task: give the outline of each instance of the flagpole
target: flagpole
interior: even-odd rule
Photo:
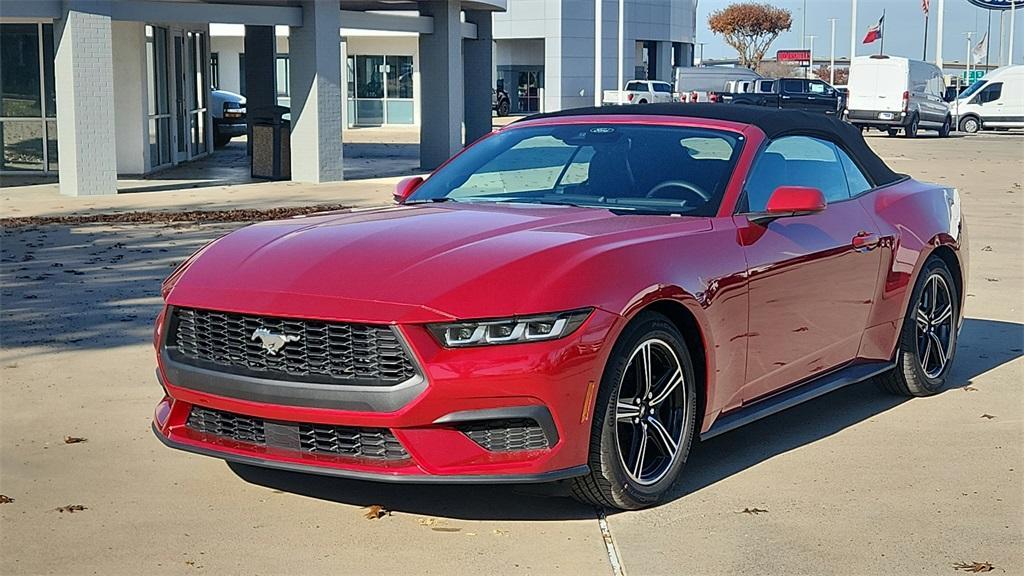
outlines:
[[[944,65],[942,52],[943,42],[944,5],[944,0],[938,0],[938,13],[936,39],[936,65],[941,71]]]
[[[595,57],[595,74],[594,97],[594,107],[600,107],[603,102],[603,85],[602,81],[603,77],[602,62],[603,50],[602,46],[603,34],[603,17],[602,10],[603,0],[595,0],[595,41],[594,45]]]
[[[967,40],[967,47],[965,65],[966,63],[966,73],[965,82],[968,86],[972,84],[971,79],[970,73],[972,52],[971,48],[972,44],[972,32],[967,32],[965,33]]]
[[[929,12],[925,10],[924,29],[924,41],[923,46],[922,61],[926,61],[927,59],[928,30],[929,20]]]
[[[835,27],[837,19],[835,18],[830,18],[829,20],[831,24],[830,61],[830,85],[835,85]]]
[[[985,62],[986,70],[989,70],[990,48],[991,43],[990,38],[991,34],[992,10],[988,10],[988,22],[986,36],[986,47]]]
[[[1011,0],[1010,20],[1009,29],[1009,37],[1007,63],[1009,65],[1013,65],[1014,56],[1013,55],[1014,30],[1015,24],[1016,0]]]
[[[853,59],[856,55],[858,33],[857,26],[857,0],[852,0],[851,5],[851,38],[850,53],[849,57],[851,66]]]
[[[880,23],[880,27],[879,31],[880,35],[880,44],[879,55],[882,55],[884,52],[884,41],[885,37],[884,28],[885,9],[883,7],[883,15]]]

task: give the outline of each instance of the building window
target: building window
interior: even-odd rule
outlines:
[[[47,172],[57,169],[56,144],[56,116],[53,61],[54,57],[53,28],[51,24],[0,24],[0,52],[3,62],[0,72],[0,140],[3,146],[3,155],[0,161],[0,172],[26,171]]]
[[[213,51],[210,55],[211,87],[216,90],[220,88],[219,59],[219,53]]]
[[[347,62],[349,123],[355,125],[415,124],[414,86],[414,65],[412,56],[398,55],[357,55],[349,57]]]
[[[277,54],[276,59],[275,79],[276,93],[277,97],[282,98],[286,98],[290,96],[289,87],[290,77],[289,58],[287,54]]]

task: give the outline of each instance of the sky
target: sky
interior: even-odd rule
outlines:
[[[858,0],[857,30],[858,55],[877,53],[878,43],[868,45],[860,44],[869,27],[876,23],[885,8],[885,53],[921,59],[923,46],[924,19],[920,0]],[[851,0],[806,0],[806,35],[815,35],[814,46],[815,59],[828,56],[830,50],[831,18],[836,18],[836,58],[848,56],[850,51]],[[946,62],[964,60],[966,53],[966,32],[973,32],[974,43],[978,42],[986,31],[989,11],[975,7],[966,0],[945,0],[943,57]],[[707,26],[708,14],[731,4],[734,0],[697,0],[697,42],[705,42],[704,59],[736,58],[736,51],[724,43],[721,36],[714,35]],[[771,4],[789,10],[793,17],[793,25],[790,31],[782,34],[769,49],[769,56],[773,56],[778,49],[800,48],[801,28],[804,0],[770,0]],[[1014,39],[1014,63],[1024,65],[1024,8],[1017,8]],[[991,65],[999,64],[999,12],[993,10],[991,39],[989,44]],[[938,0],[930,0],[932,13],[929,22],[927,61],[934,61]],[[1005,31],[1008,39],[1009,12],[1005,12]],[[805,44],[805,49],[811,47],[809,39]]]

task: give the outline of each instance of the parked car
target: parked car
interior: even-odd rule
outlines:
[[[753,93],[735,94],[730,98],[721,101],[737,104],[758,106],[781,109],[801,110],[829,115],[836,115],[839,108],[839,98],[835,89],[823,81],[815,79],[789,78],[783,78],[772,81],[769,93]]]
[[[740,106],[676,103],[560,111],[514,123],[478,140],[428,177],[405,178],[396,188],[397,206],[338,212],[254,224],[221,237],[187,259],[161,286],[165,306],[155,325],[158,374],[164,393],[152,423],[159,440],[175,448],[258,466],[387,482],[536,482],[570,478],[574,496],[595,505],[632,509],[655,504],[671,493],[681,475],[692,442],[725,432],[848,384],[871,378],[896,395],[925,396],[941,391],[954,358],[967,277],[967,240],[956,190],[895,174],[867,145],[854,127],[830,117]]]
[[[983,129],[1024,128],[1024,65],[1000,67],[988,73],[981,79],[964,91],[954,103],[954,112],[957,118],[956,124],[961,132],[973,133]]]
[[[674,89],[686,102],[710,102],[712,93],[731,92],[734,90],[727,87],[731,82],[740,81],[755,81],[761,78],[759,74],[749,69],[741,67],[721,67],[676,67]]]
[[[503,89],[492,89],[492,110],[500,117],[508,116],[510,109],[510,100],[508,95]]]
[[[835,85],[834,87],[839,98],[837,115],[844,116],[848,102],[849,90],[847,85]]]
[[[901,57],[882,55],[854,57],[851,65],[848,84],[850,93],[846,114],[848,121],[861,128],[876,128],[887,132],[891,136],[897,135],[901,129],[906,137],[915,137],[921,128],[937,130],[942,137],[948,136],[953,127],[953,118],[945,98],[945,84],[941,71],[933,64]]]
[[[219,148],[225,146],[234,137],[247,135],[247,113],[245,96],[225,90],[213,89],[210,93],[210,113],[212,117],[214,145]]]
[[[627,83],[623,90],[619,91],[613,90],[606,90],[603,94],[603,103],[607,105],[646,104],[660,102],[671,102],[676,100],[677,96],[673,94],[672,86],[668,82],[644,80],[634,80]]]

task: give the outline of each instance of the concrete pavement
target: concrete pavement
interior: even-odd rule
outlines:
[[[186,254],[238,224],[47,226],[0,230],[0,493],[15,500],[0,506],[0,574],[53,574],[612,574],[608,553],[595,511],[565,498],[559,486],[391,486],[240,467],[164,448],[149,432],[150,413],[161,394],[152,374],[151,322],[158,305],[158,283]],[[650,511],[609,514],[607,520],[615,554],[626,574],[955,574],[953,562],[991,562],[1001,574],[1024,574],[1024,391],[1024,279],[1020,248],[1024,239],[1022,139],[1018,134],[945,139],[868,139],[896,170],[959,186],[971,236],[972,267],[964,325],[950,389],[935,397],[908,401],[884,395],[869,385],[855,386],[696,446],[677,498]],[[253,207],[276,206],[284,184],[271,184]],[[363,506],[383,505],[392,515],[368,521]],[[71,513],[54,510],[73,503],[88,509]],[[64,444],[66,435],[88,438],[84,443]],[[194,191],[196,204],[204,204],[203,191]]]

